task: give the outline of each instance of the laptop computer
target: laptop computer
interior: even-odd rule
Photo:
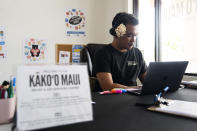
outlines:
[[[144,80],[143,86],[138,90],[128,90],[128,92],[133,93],[137,95],[156,94],[160,92],[167,86],[170,88],[169,91],[175,91],[180,87],[181,81],[183,77],[185,71],[188,64],[188,61],[175,61],[173,62],[151,62],[148,67],[146,76]]]

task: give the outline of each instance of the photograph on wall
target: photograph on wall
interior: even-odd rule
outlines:
[[[46,45],[46,41],[41,39],[37,39],[31,38],[30,39],[26,39],[24,45],[24,63],[29,64],[46,64],[47,62]]]
[[[66,10],[65,13],[65,31],[67,36],[86,36],[86,30],[85,32],[86,28],[85,30],[86,26],[86,18],[85,14],[82,10],[78,9],[69,9],[71,10]]]
[[[80,63],[80,51],[83,47],[83,45],[72,45],[72,63]]]
[[[4,26],[0,26],[0,60],[2,60],[6,58],[6,48],[5,35],[5,27]]]

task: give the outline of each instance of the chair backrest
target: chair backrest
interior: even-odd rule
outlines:
[[[95,54],[98,50],[104,46],[106,45],[104,44],[98,44],[94,43],[90,43],[88,44],[81,49],[80,54],[80,62],[87,63],[89,76],[92,77],[93,73],[92,72],[93,64],[92,66],[93,62],[94,59],[95,55]]]

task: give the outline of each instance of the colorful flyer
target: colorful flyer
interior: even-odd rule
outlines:
[[[80,51],[83,47],[83,45],[73,45],[72,48],[72,63],[80,63]]]
[[[0,60],[2,60],[6,58],[6,48],[5,35],[5,27],[4,26],[0,26]]]
[[[66,25],[65,31],[67,36],[72,36],[70,35],[74,36],[72,35],[77,36],[86,36],[86,30],[85,32],[86,23],[86,19],[85,14],[82,10],[78,9],[69,9],[71,10],[66,10],[65,13],[65,27]]]
[[[46,49],[46,42],[45,40],[30,38],[31,39],[27,39],[25,40],[24,49],[24,60],[26,64],[46,64],[47,62],[46,56],[47,58]]]

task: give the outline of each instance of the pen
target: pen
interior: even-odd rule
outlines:
[[[169,89],[169,87],[167,86],[162,90],[164,91],[161,91],[158,95],[157,93],[154,97],[154,101],[156,104],[159,100],[160,101],[162,95],[168,91]]]
[[[160,97],[166,92],[170,89],[169,88],[167,85],[163,90],[163,91],[158,94],[157,96]]]

